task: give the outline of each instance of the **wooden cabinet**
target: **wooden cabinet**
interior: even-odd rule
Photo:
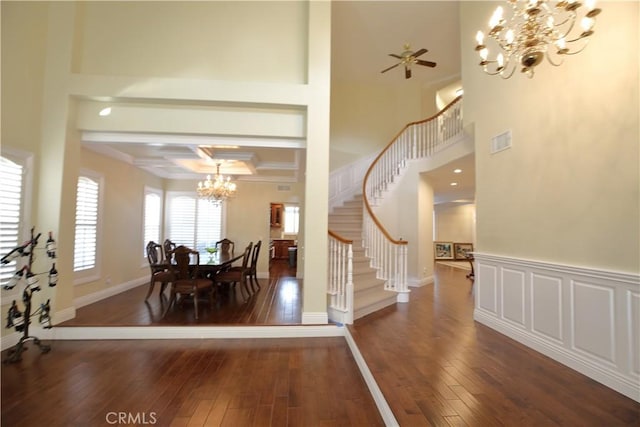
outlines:
[[[277,239],[272,241],[273,248],[272,257],[275,259],[288,259],[289,255],[289,250],[288,252],[289,247],[295,246],[294,240]]]
[[[284,205],[280,203],[271,203],[270,226],[273,228],[278,228],[282,227],[284,220]]]

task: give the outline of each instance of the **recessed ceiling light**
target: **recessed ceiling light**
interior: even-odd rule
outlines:
[[[462,171],[462,169],[455,169],[453,172],[457,174],[461,173]]]
[[[107,116],[111,114],[111,107],[107,107],[100,110],[99,115],[102,116]]]
[[[456,186],[459,184],[456,182],[451,182],[450,185],[452,186]]]

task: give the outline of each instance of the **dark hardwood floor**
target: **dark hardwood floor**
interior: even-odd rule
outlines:
[[[398,304],[358,320],[350,327],[353,337],[400,425],[417,426],[465,425],[470,426],[640,426],[640,404],[553,360],[536,352],[472,320],[474,307],[472,282],[465,278],[466,270],[438,265],[435,285],[412,289],[410,304]]]
[[[355,426],[380,426],[384,425],[343,337],[322,338],[222,340],[74,341],[54,341],[50,353],[43,355],[33,348],[25,352],[20,363],[2,366],[2,427],[60,426],[94,427],[114,425],[199,426]]]
[[[270,264],[269,279],[260,279],[261,289],[245,300],[239,288],[235,290],[222,290],[216,294],[213,308],[206,299],[199,304],[199,319],[195,319],[192,302],[174,305],[163,318],[169,298],[167,289],[161,297],[158,283],[148,301],[143,301],[149,288],[146,284],[78,309],[74,319],[59,324],[56,326],[133,326],[152,325],[156,326],[197,325],[229,325],[233,324],[274,325],[300,324],[302,315],[302,280],[295,278],[296,270],[289,267],[286,260],[276,260]]]
[[[113,425],[114,412],[129,417],[118,425],[154,424],[161,426],[374,426],[383,424],[343,337],[332,338],[111,341],[53,341],[51,353],[41,354],[30,344],[20,363],[2,365],[2,426],[31,426],[39,425],[91,427]],[[412,290],[410,303],[396,305],[356,321],[350,331],[400,426],[640,426],[640,404],[473,321],[473,290],[464,270],[438,265],[435,284]],[[174,312],[189,325],[189,303]],[[259,317],[273,323],[279,317],[241,315],[241,323]],[[253,306],[257,310],[274,312],[267,301]],[[128,323],[137,316],[129,312],[116,322]],[[272,302],[289,292],[273,292]],[[261,292],[266,297],[269,292],[263,284]],[[298,303],[301,298],[301,289],[296,287]],[[271,279],[270,286],[277,288],[277,280]]]

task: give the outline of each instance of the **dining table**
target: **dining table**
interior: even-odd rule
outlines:
[[[243,258],[243,254],[236,255],[232,252],[224,252],[218,251],[213,253],[199,253],[199,261],[196,267],[194,258],[191,260],[193,269],[196,269],[198,277],[211,277],[220,271],[229,267],[235,262]],[[159,271],[172,269],[168,260],[154,265]]]
[[[235,262],[243,258],[243,254],[236,255],[232,252],[227,252],[217,251],[213,253],[200,253],[198,268],[198,273],[203,276],[210,276],[230,266]]]

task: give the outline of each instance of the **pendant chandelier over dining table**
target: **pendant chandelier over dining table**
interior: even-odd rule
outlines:
[[[594,33],[595,17],[602,11],[595,7],[595,0],[585,0],[584,8],[579,0],[561,0],[557,1],[547,0],[506,0],[512,10],[509,18],[505,20],[503,6],[498,6],[489,21],[488,41],[497,47],[497,55],[493,59],[489,59],[489,47],[485,42],[485,33],[478,31],[476,37],[476,50],[482,59],[479,64],[487,74],[500,76],[509,79],[517,68],[532,79],[535,67],[540,64],[545,57],[554,66],[561,65],[563,56],[577,54],[585,48],[590,36]]]
[[[199,182],[197,190],[198,197],[209,200],[214,203],[219,203],[231,197],[235,196],[236,192],[236,184],[232,182],[230,177],[225,177],[220,174],[220,163],[217,164],[216,174],[213,180],[212,180],[210,175],[207,175],[206,180]]]

